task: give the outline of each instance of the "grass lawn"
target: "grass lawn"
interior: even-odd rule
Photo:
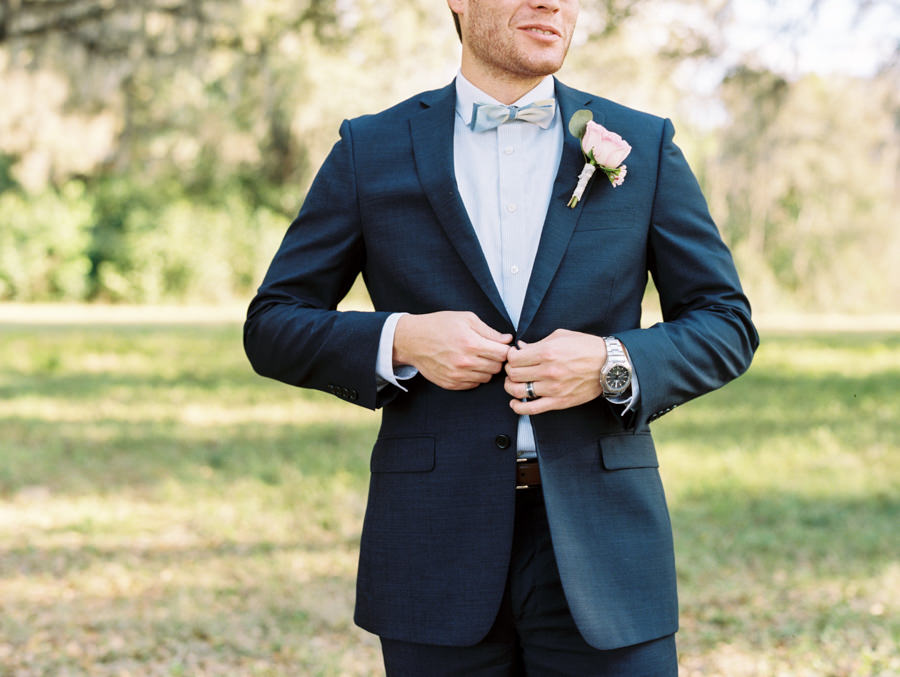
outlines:
[[[75,322],[61,325],[6,324],[0,327],[0,676],[127,675],[369,675],[381,672],[377,640],[351,624],[357,544],[368,479],[368,455],[379,416],[322,394],[293,389],[253,375],[243,355],[238,323],[88,325]],[[654,425],[675,531],[682,611],[679,645],[682,675],[817,675],[831,676],[900,675],[900,334],[766,333],[754,366],[744,378],[669,415]]]

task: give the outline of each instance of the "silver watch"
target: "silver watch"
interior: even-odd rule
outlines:
[[[628,389],[631,383],[632,375],[632,368],[621,342],[616,337],[604,337],[607,354],[607,359],[601,370],[601,386],[605,397],[614,397],[620,395]]]

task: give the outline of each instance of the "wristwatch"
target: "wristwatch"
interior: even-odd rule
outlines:
[[[619,396],[630,387],[632,376],[632,368],[621,342],[616,337],[604,337],[607,354],[607,359],[601,370],[601,385],[604,396],[609,397]]]

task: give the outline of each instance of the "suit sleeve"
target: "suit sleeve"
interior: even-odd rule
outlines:
[[[673,142],[674,129],[670,121],[665,120],[659,154],[658,174],[648,242],[648,266],[659,294],[664,321],[646,329],[636,329],[616,334],[627,348],[641,387],[640,401],[631,424],[641,427],[688,400],[720,387],[746,370],[758,345],[758,335],[752,323],[749,302],[743,293],[731,255],[712,220],[700,188],[681,151]]]
[[[364,267],[365,253],[354,166],[351,125],[346,120],[341,127],[341,138],[331,151],[315,179],[300,212],[289,228],[248,311],[244,329],[244,348],[253,367],[259,374],[296,386],[319,389],[368,408],[380,406],[397,391],[392,385],[378,392],[376,381],[376,359],[381,330],[389,314],[380,312],[340,312],[335,309]]]

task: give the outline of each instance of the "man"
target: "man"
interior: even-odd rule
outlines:
[[[461,71],[452,85],[414,97],[378,115],[346,121],[248,311],[244,345],[256,371],[294,385],[324,390],[362,406],[385,408],[371,460],[371,484],[361,543],[355,621],[381,637],[386,669],[391,675],[676,675],[677,607],[671,530],[648,424],[677,405],[732,380],[748,367],[758,339],[729,253],[719,237],[693,176],[672,140],[672,123],[569,88],[552,78],[565,58],[578,13],[578,0],[448,0],[462,39]],[[615,188],[599,171],[574,207],[567,206],[585,160],[578,141],[566,131],[568,120],[581,108],[631,144],[625,181]],[[339,312],[334,309],[361,270],[374,305],[374,312]],[[640,330],[640,308],[649,270],[659,291],[664,322]]]

